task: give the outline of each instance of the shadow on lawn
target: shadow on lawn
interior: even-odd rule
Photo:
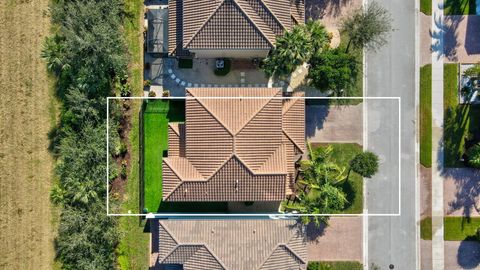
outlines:
[[[465,269],[477,269],[480,263],[480,243],[476,239],[470,239],[474,237],[470,237],[469,239],[461,242],[457,254],[457,261],[458,265]]]

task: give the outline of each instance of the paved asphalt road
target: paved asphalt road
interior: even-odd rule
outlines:
[[[376,0],[391,12],[394,21],[393,25],[396,30],[391,36],[388,45],[376,53],[368,53],[366,57],[368,65],[366,73],[367,79],[367,96],[380,96],[401,97],[401,200],[401,217],[369,217],[368,222],[368,258],[369,264],[374,263],[384,269],[389,269],[389,265],[393,264],[395,269],[412,270],[417,268],[416,246],[415,203],[415,104],[415,0]],[[384,161],[380,173],[376,175],[374,179],[368,180],[367,189],[369,193],[367,201],[369,213],[398,212],[398,164],[398,137],[393,133],[398,133],[398,115],[381,112],[392,112],[392,105],[397,105],[392,101],[382,103],[367,101],[368,135],[368,148],[378,153]]]

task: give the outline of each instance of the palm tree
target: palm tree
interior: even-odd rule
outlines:
[[[65,63],[65,47],[63,43],[58,41],[58,36],[54,36],[46,39],[41,52],[41,57],[45,59],[47,63],[47,69],[52,72],[58,75],[61,71],[61,70],[65,69],[69,67],[69,65]]]
[[[296,26],[291,31],[287,31],[276,39],[275,47],[263,62],[263,69],[268,77],[275,75],[280,77],[289,75],[300,65],[307,61],[310,57],[312,52],[312,45],[308,34],[305,27]]]
[[[317,53],[321,53],[325,48],[329,46],[330,40],[330,39],[326,30],[322,23],[318,20],[314,20],[310,19],[305,23],[306,32],[309,33],[310,37],[310,41],[312,45],[312,49],[313,49],[312,55],[316,55]]]

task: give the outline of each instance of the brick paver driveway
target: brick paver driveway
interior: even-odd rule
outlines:
[[[480,34],[480,16],[476,15],[470,15],[466,16],[445,16],[443,29],[444,41],[443,47],[444,49],[444,62],[461,63],[475,63],[480,61]],[[421,47],[420,51],[421,65],[427,64],[431,62],[431,47],[432,34],[430,30],[431,28],[431,16],[427,16],[422,13],[420,15],[420,31]]]
[[[480,243],[476,241],[445,241],[445,269],[480,269]]]
[[[362,104],[352,106],[335,106],[313,105],[306,105],[306,137],[310,142],[321,143],[334,142],[345,143],[357,143],[361,145],[363,142],[363,115]]]
[[[458,216],[480,216],[479,209],[480,211],[480,173],[478,170],[466,168],[449,168],[445,170],[444,195],[444,210],[445,215]]]
[[[307,227],[307,236],[309,241],[307,245],[308,252],[307,259],[311,261],[362,261],[362,217],[330,217],[329,226],[325,228],[317,228],[312,224]]]

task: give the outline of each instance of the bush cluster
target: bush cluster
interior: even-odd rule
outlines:
[[[58,236],[56,240],[56,248],[57,258],[64,269],[115,269],[115,249],[118,243],[117,221],[106,216],[106,156],[105,152],[106,140],[106,97],[114,94],[129,95],[127,63],[125,44],[122,38],[121,25],[124,17],[123,2],[119,0],[98,0],[64,1],[54,1],[50,9],[52,20],[55,26],[55,33],[45,41],[41,56],[47,61],[47,67],[57,78],[56,88],[58,98],[62,104],[59,124],[51,134],[51,149],[57,159],[56,173],[59,180],[50,193],[52,201],[61,207],[61,212]],[[117,130],[120,107],[113,106],[111,130]],[[117,133],[112,132],[110,145],[120,145]],[[110,173],[118,175],[118,170],[112,160],[113,169]],[[118,150],[113,149],[111,155],[118,154]],[[113,179],[116,175],[109,175],[108,179]],[[122,167],[120,174],[124,174]]]

